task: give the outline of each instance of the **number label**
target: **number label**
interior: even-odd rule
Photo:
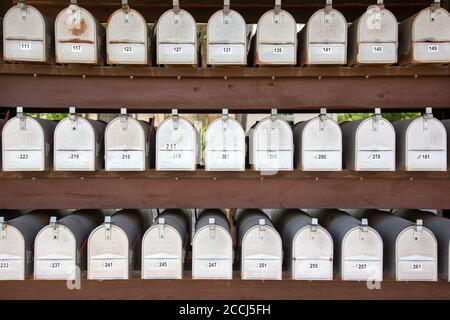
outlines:
[[[332,54],[332,47],[330,46],[326,46],[322,47],[322,54]]]
[[[6,270],[10,268],[10,266],[9,262],[0,262],[0,269]]]
[[[173,53],[181,54],[182,52],[182,47],[180,46],[176,46],[174,47],[173,48]]]
[[[29,158],[29,154],[19,154],[18,157],[19,160],[28,160]]]
[[[72,153],[73,154],[69,154],[69,159],[74,160],[74,159],[78,159],[80,158],[80,154]]]
[[[327,155],[325,154],[319,154],[317,157],[318,160],[326,160],[327,159]]]
[[[133,47],[129,45],[125,45],[127,46],[123,46],[123,53],[133,53]]]
[[[383,53],[384,49],[383,51],[383,46],[379,45],[374,46],[372,47],[373,53]]]
[[[423,269],[423,265],[420,263],[413,263],[411,266],[413,271],[422,271]]]
[[[418,156],[418,160],[431,160],[431,154],[419,154]]]
[[[366,263],[360,263],[356,264],[356,269],[361,270],[366,270],[368,266],[367,265]]]
[[[159,261],[157,265],[158,267],[159,268],[167,268],[168,266],[168,265],[167,261],[160,261],[160,263]]]
[[[176,150],[177,148],[177,144],[175,143],[169,143],[171,144],[166,144],[166,150]]]
[[[230,47],[223,47],[223,53],[226,54],[231,54],[232,52],[232,48]]]
[[[438,53],[439,51],[439,46],[436,44],[432,44],[434,45],[428,45],[428,52],[431,53]]]
[[[122,154],[122,160],[131,160],[131,155],[129,154]]]
[[[230,157],[230,155],[226,153],[222,154],[222,155],[221,159],[224,160],[231,158]]]
[[[31,43],[20,43],[20,50],[28,51],[31,50]]]
[[[208,268],[217,268],[217,262],[208,262]]]
[[[372,154],[372,160],[381,160],[381,154]]]
[[[268,154],[268,158],[271,160],[275,160],[278,159],[278,154],[274,152],[269,152]]]
[[[82,51],[82,45],[76,44],[78,45],[72,45],[72,47],[71,48],[73,53],[81,53]]]
[[[104,262],[103,266],[104,266],[105,269],[109,269],[113,268],[113,263],[111,262]]]
[[[273,54],[283,54],[283,48],[281,47],[274,47],[272,50]]]
[[[59,262],[51,262],[50,264],[50,268],[53,269],[60,269],[61,267],[61,263]]]
[[[260,262],[257,264],[257,268],[260,269],[266,269],[268,266],[267,262]]]
[[[318,263],[310,263],[309,266],[310,269],[318,269]]]
[[[180,153],[173,153],[172,158],[173,159],[181,159],[182,158],[182,154]]]

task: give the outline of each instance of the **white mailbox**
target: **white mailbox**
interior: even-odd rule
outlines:
[[[382,237],[385,249],[385,271],[395,275],[396,281],[437,281],[437,244],[436,239],[431,231],[422,225],[422,220],[418,219],[415,224],[407,220],[389,213],[378,210],[361,210],[352,214],[358,217],[368,218],[370,226],[374,228]]]
[[[8,10],[3,19],[3,60],[13,62],[32,62],[49,63],[54,60],[54,52],[52,48],[53,38],[53,27],[49,25],[45,17],[35,8],[29,5],[23,0],[19,0],[17,5]]]
[[[297,25],[295,19],[286,11],[281,9],[281,0],[275,0],[275,5],[274,9],[267,12],[259,19],[257,26],[254,63],[256,65],[290,65],[292,66],[297,64]]]
[[[230,0],[225,0],[223,10],[218,11],[212,15],[208,22],[207,29],[207,65],[247,65],[247,27],[244,19],[239,13],[233,10],[230,10]]]
[[[347,23],[345,17],[338,11],[332,8],[332,0],[327,0],[325,8],[321,9],[314,13],[305,26],[299,33],[299,57],[301,65],[343,65],[347,63]]]
[[[233,271],[232,267],[233,263],[233,244],[231,236],[229,223],[226,215],[224,211],[219,209],[205,209],[200,215],[197,221],[195,234],[193,239],[192,250],[192,275],[193,279],[232,279]]]
[[[241,276],[242,279],[259,280],[282,280],[282,262],[283,258],[282,245],[282,241],[280,236],[273,226],[269,218],[260,209],[244,209],[236,211],[235,216],[237,225],[238,241],[238,247],[240,248]]]
[[[396,132],[397,160],[397,166],[400,170],[413,171],[447,171],[447,134],[444,125],[438,120],[433,117],[431,108],[427,108],[425,114],[421,117],[411,120],[406,120],[398,121],[393,123]]]
[[[342,280],[349,281],[382,281],[383,277],[383,241],[377,231],[368,225],[367,219],[359,220],[342,211],[329,209],[316,209],[307,211],[313,217],[318,218],[322,225],[332,235],[334,246],[334,269],[340,276]]]
[[[52,162],[52,152],[53,142],[52,144],[53,135],[56,124],[54,121],[33,118],[25,115],[19,107],[17,116],[11,119],[4,125],[2,133],[2,158],[4,171],[44,171],[50,169]]]
[[[134,268],[140,252],[142,229],[141,221],[139,214],[136,210],[122,210],[109,217],[105,217],[105,222],[90,233],[88,241],[88,279],[106,280],[121,279],[129,279]]]
[[[272,110],[272,115],[255,124],[249,131],[249,162],[254,170],[261,171],[269,171],[273,170],[278,171],[288,171],[293,170],[293,151],[294,147],[293,142],[293,135],[292,130],[289,124],[277,116],[276,110]]]
[[[186,254],[186,248],[189,238],[189,229],[190,222],[187,215],[183,210],[177,209],[167,209],[159,215],[151,226],[146,232],[143,238],[142,245],[142,260],[141,275],[142,279],[182,279],[184,262]]]
[[[172,115],[163,121],[158,128],[156,135],[156,170],[165,171],[195,171],[200,159],[200,139],[198,131],[189,120],[179,116],[176,110],[173,110]]]
[[[294,159],[295,167],[304,171],[338,171],[342,170],[342,133],[340,128],[336,121],[326,115],[326,109],[321,109],[320,115],[308,121],[300,122],[293,126],[295,150]]]
[[[0,120],[0,149],[2,145],[2,135],[3,127],[5,123],[5,121],[1,119]],[[2,168],[2,154],[0,151],[0,171]]]
[[[128,0],[122,1],[122,8],[114,12],[109,18],[107,28],[107,63],[110,65],[151,65],[150,44],[150,32],[144,17],[137,11],[129,7]]]
[[[434,63],[439,64],[446,64],[450,63],[450,13],[445,9],[440,7],[440,0],[436,0],[431,6],[422,10],[417,14],[402,22],[399,26],[400,37],[399,50],[399,56],[400,64]]]
[[[85,9],[77,5],[77,0],[71,0],[70,6],[62,10],[56,18],[55,23],[56,63],[65,64],[103,64],[104,60],[105,36],[105,29],[95,18],[92,14]]]
[[[391,123],[382,117],[380,109],[376,108],[374,116],[363,120],[351,121],[341,124],[344,146],[343,159],[345,168],[358,171],[395,171],[396,166],[395,157],[395,130]]]
[[[284,261],[293,280],[333,280],[333,241],[329,233],[322,227],[318,223],[318,218],[312,218],[304,212],[298,209],[279,209],[271,211],[271,220],[282,237],[284,256]]]
[[[198,63],[198,39],[197,28],[195,20],[187,11],[180,9],[178,0],[173,0],[173,9],[166,11],[159,19],[156,26],[157,58],[157,65],[191,65],[196,66]]]
[[[122,110],[122,114],[118,117],[109,122],[105,132],[105,167],[106,171],[145,171],[149,166],[149,157],[150,149],[154,147],[154,127],[150,128],[148,123],[134,119],[126,114],[126,110]]]
[[[366,12],[358,19],[349,26],[348,35],[349,39],[348,56],[348,63],[350,66],[360,64],[376,64],[389,65],[397,63],[398,35],[398,24],[394,15],[384,7],[383,0],[377,0],[378,4],[369,6]]]
[[[446,130],[447,140],[447,159],[450,159],[450,140],[450,119],[446,119],[441,121],[444,126]],[[449,163],[447,160],[447,168],[449,167]]]
[[[101,121],[96,121],[80,117],[72,110],[68,117],[60,121],[56,127],[54,135],[54,170],[59,171],[94,171],[103,167],[104,135],[106,124]]]
[[[39,280],[74,280],[85,270],[87,257],[86,251],[87,247],[87,242],[90,232],[102,222],[103,215],[101,210],[79,210],[59,220],[54,216],[50,218],[50,224],[39,231],[38,235],[36,236],[34,248],[34,279]]]
[[[33,269],[33,249],[35,238],[40,229],[48,223],[50,215],[54,215],[56,213],[46,210],[37,210],[10,220],[0,220],[0,280],[23,280],[31,274]]]
[[[208,126],[205,136],[205,149],[204,153],[205,161],[205,171],[245,171],[245,165],[246,148],[245,141],[245,133],[240,123],[234,119],[228,117],[228,112],[224,110],[222,117],[215,120]]]
[[[438,255],[437,259],[438,263],[438,272],[441,277],[450,283],[450,219],[445,218],[434,213],[415,209],[416,210],[395,210],[393,213],[398,216],[402,217],[416,223],[418,219],[423,221],[423,225],[433,233],[437,240],[438,250]]]

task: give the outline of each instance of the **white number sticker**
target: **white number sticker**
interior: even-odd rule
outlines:
[[[366,270],[368,267],[369,266],[365,263],[358,263],[355,265],[355,269],[360,270]]]
[[[25,153],[22,153],[18,154],[18,159],[21,160],[28,160],[30,158],[29,154]]]
[[[76,44],[78,45],[73,45],[71,46],[72,52],[77,53],[81,53],[82,51],[82,45]]]
[[[373,53],[383,53],[384,49],[383,50],[383,46],[379,45],[374,46],[372,47]]]
[[[20,50],[28,51],[31,50],[31,43],[20,43]]]
[[[217,268],[217,262],[208,262],[208,268],[214,268],[212,269]]]
[[[439,46],[436,44],[432,44],[434,45],[428,45],[428,52],[431,53],[438,53],[439,51]]]
[[[411,265],[412,271],[422,271],[423,269],[423,265],[420,263],[414,263]]]
[[[420,154],[416,157],[418,157],[418,160],[431,160],[431,154],[423,153],[424,154]]]
[[[182,47],[180,46],[176,46],[174,47],[173,48],[173,53],[181,54],[182,52]]]
[[[321,52],[322,50],[322,54],[332,54],[332,47],[330,46],[323,46]]]
[[[223,53],[226,54],[232,54],[232,48],[230,47],[223,47]]]
[[[6,270],[10,269],[10,265],[9,262],[0,262],[0,269],[2,270]]]
[[[129,45],[125,45],[127,46],[123,46],[123,53],[133,53],[133,47]]]
[[[273,54],[283,54],[283,48],[281,47],[274,47],[272,50]]]
[[[113,262],[104,262],[103,265],[104,269],[112,269],[113,267]]]
[[[60,269],[61,267],[61,263],[59,262],[50,262],[50,269]]]
[[[382,159],[381,154],[372,154],[371,156],[371,160],[380,160]]]
[[[267,269],[268,267],[268,263],[266,262],[258,262],[257,264],[257,268],[260,269]]]
[[[166,269],[168,266],[168,262],[166,261],[161,261],[157,262],[157,268],[162,269]]]

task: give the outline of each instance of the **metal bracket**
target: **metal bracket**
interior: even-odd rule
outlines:
[[[175,24],[179,23],[180,17],[180,11],[179,0],[173,0],[173,6],[174,18],[174,22]]]
[[[178,110],[176,109],[172,109],[172,113],[173,127],[174,130],[178,130],[179,126],[179,119]]]
[[[110,216],[106,216],[104,220],[105,234],[105,240],[111,240],[111,228],[112,230],[111,218]]]
[[[433,119],[432,109],[431,107],[427,107],[424,115],[423,116],[423,129],[426,130],[428,129],[428,120]]]
[[[421,219],[417,219],[416,222],[415,227],[415,231],[417,232],[421,232],[423,228],[423,220]]]
[[[216,233],[216,225],[215,218],[209,218],[209,238],[211,239],[215,239]]]
[[[228,24],[230,19],[230,0],[224,0],[223,14],[223,18],[224,24]]]
[[[128,24],[130,21],[130,7],[128,3],[128,0],[122,0],[122,9],[124,17],[124,22]]]
[[[327,118],[328,120],[327,112],[326,108],[322,108],[320,109],[319,120],[319,129],[320,131],[324,131],[326,122]]]
[[[76,108],[74,107],[70,107],[69,110],[69,118],[71,122],[72,128],[72,130],[76,130],[77,128],[78,122],[78,118],[76,114]]]
[[[20,122],[19,127],[21,131],[27,130],[26,129],[26,116],[23,111],[23,107],[17,107],[16,110],[17,117],[19,118]]]
[[[281,9],[281,0],[275,0],[274,15],[274,20],[275,24],[278,24],[280,20],[280,14],[282,10]]]
[[[315,232],[317,231],[318,223],[318,219],[316,218],[312,218],[310,226],[310,230],[311,232]]]
[[[7,235],[6,232],[7,228],[5,227],[7,227],[7,223],[4,221],[4,217],[0,217],[0,239],[7,239]]]
[[[368,220],[367,218],[363,218],[361,221],[361,226],[362,232],[368,232]]]
[[[158,226],[159,234],[159,238],[162,239],[165,237],[165,218],[158,218]]]
[[[51,216],[49,225],[52,230],[52,239],[57,239],[58,237],[58,226],[57,217],[55,216]]]
[[[379,127],[379,121],[382,119],[381,110],[380,108],[375,108],[373,119],[372,128],[373,131],[377,131]]]
[[[122,125],[122,130],[127,130],[128,118],[127,109],[125,108],[121,108],[120,111],[120,121]]]
[[[17,6],[18,4],[19,8],[20,6],[21,12],[22,19],[26,19],[27,13],[27,4],[26,0],[18,0]]]

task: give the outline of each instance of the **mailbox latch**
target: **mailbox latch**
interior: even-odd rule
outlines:
[[[311,222],[310,227],[311,232],[315,232],[317,231],[318,223],[318,219],[316,218],[312,218]]]
[[[78,118],[76,114],[76,108],[74,107],[70,107],[69,110],[69,118],[71,122],[72,128],[72,130],[76,130],[77,128],[78,122]]]
[[[179,126],[179,119],[178,110],[176,109],[172,109],[172,114],[173,128],[174,132],[176,130],[178,130]]]
[[[165,218],[160,218],[159,217],[158,222],[159,238],[161,239],[165,238]]]
[[[21,13],[22,19],[26,19],[27,13],[27,5],[26,0],[18,0],[18,6],[20,7],[21,11]]]
[[[332,10],[332,0],[326,0],[326,3],[324,11],[324,23],[326,24],[330,23],[330,17],[329,17]]]
[[[361,221],[361,228],[362,232],[368,232],[368,220],[367,218],[363,218]]]
[[[423,228],[423,220],[421,219],[417,219],[416,222],[415,227],[415,231],[417,232],[421,232]]]
[[[122,130],[127,130],[128,120],[127,109],[125,108],[121,108],[120,121],[122,125]]]
[[[17,107],[16,110],[17,117],[18,117],[20,121],[19,126],[21,131],[27,130],[26,129],[26,116],[23,111],[23,107]]]
[[[128,2],[128,0],[122,0],[122,8],[124,20],[124,21],[127,25],[130,21],[130,8]]]
[[[383,0],[378,0],[377,3],[377,5],[373,7],[373,20],[372,24],[374,29],[380,30],[381,29],[382,21],[381,11],[383,8],[384,7]]]
[[[266,230],[266,223],[265,219],[259,219],[259,227],[260,239],[263,239],[263,234]]]
[[[423,129],[426,130],[428,129],[428,120],[433,118],[432,109],[431,107],[427,107],[425,113],[423,117]]]
[[[281,0],[275,0],[274,15],[274,20],[275,24],[278,24],[280,20],[281,8]]]
[[[228,24],[229,23],[230,15],[230,0],[224,0],[223,15],[223,20],[224,24]]]
[[[81,28],[81,11],[78,5],[77,4],[77,0],[71,0],[71,5],[70,3],[69,9],[71,12],[70,20],[68,24],[69,30],[80,30]]]
[[[4,217],[0,217],[0,239],[6,239],[7,237],[7,236],[6,229],[7,231],[6,224],[8,224],[4,221]]]
[[[436,15],[436,11],[439,7],[440,9],[440,0],[434,0],[434,4],[433,2],[430,6],[430,22],[433,23],[435,22]]]
[[[326,123],[326,121],[328,118],[326,108],[322,108],[320,109],[319,122],[319,126],[320,131],[324,131]]]
[[[111,240],[111,218],[110,216],[106,216],[104,221],[105,233],[105,240]]]
[[[209,238],[211,239],[215,239],[216,235],[216,223],[215,218],[209,218]]]
[[[180,17],[180,11],[179,0],[173,0],[173,15],[174,23],[177,24],[179,23]]]
[[[52,239],[57,239],[58,237],[58,226],[57,217],[55,216],[51,216],[50,219],[50,224],[49,222],[50,227],[52,230]]]
[[[377,131],[379,127],[379,123],[382,118],[381,111],[381,109],[379,108],[375,108],[375,110],[373,118],[373,124],[372,129],[373,131]]]

